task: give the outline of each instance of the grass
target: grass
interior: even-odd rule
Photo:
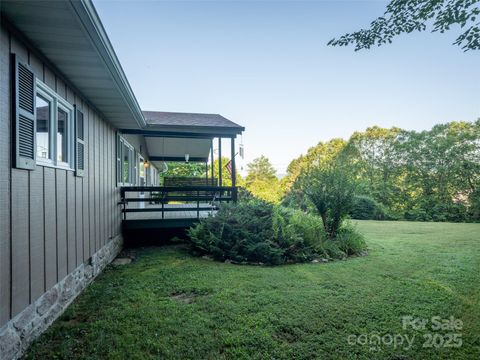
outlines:
[[[357,227],[366,236],[370,256],[324,264],[304,264],[273,267],[243,266],[220,263],[193,257],[183,250],[171,247],[140,249],[137,262],[121,267],[109,267],[75,302],[66,312],[29,350],[27,359],[61,358],[68,359],[239,359],[309,359],[313,358],[352,359],[480,359],[480,224],[423,223],[359,221]],[[430,322],[425,330],[402,329],[402,317],[406,315],[429,320],[435,315],[445,319],[451,316],[464,322],[461,330],[432,331]],[[424,348],[423,344],[428,333],[439,334],[436,341],[440,342],[449,333],[460,333],[462,344],[459,348],[440,347]],[[348,335],[387,335],[379,346],[348,343]],[[406,350],[406,342],[396,347],[388,342],[388,334],[414,337],[413,346]]]

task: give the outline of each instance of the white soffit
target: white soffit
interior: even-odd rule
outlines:
[[[208,158],[210,153],[211,145],[211,140],[209,139],[174,138],[164,137],[151,137],[145,136],[149,156],[154,157],[175,157],[184,158],[185,154],[189,154],[190,158]]]

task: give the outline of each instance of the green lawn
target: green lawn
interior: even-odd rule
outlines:
[[[77,359],[146,359],[151,358],[194,359],[293,359],[331,358],[336,359],[480,359],[480,224],[458,224],[360,221],[357,228],[367,237],[369,256],[323,264],[305,264],[274,267],[244,266],[220,263],[190,256],[186,251],[171,247],[145,249],[138,252],[136,262],[122,267],[108,268],[67,311],[30,349],[26,357],[34,359],[54,358]],[[430,322],[424,330],[402,329],[402,315],[429,320],[434,316],[459,319],[463,322],[463,329],[432,331]],[[457,348],[448,347],[428,348],[422,347],[430,332],[438,345],[444,340],[451,345],[458,342],[448,334],[461,334],[462,345]],[[383,337],[380,346],[362,345],[365,338],[374,339],[372,333]],[[400,336],[414,341],[411,349],[405,349],[407,343],[400,344]],[[397,336],[397,347],[389,343],[389,335]]]

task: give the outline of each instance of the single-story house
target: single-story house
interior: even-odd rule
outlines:
[[[177,209],[169,208],[169,190],[177,196],[181,187],[163,187],[158,184],[158,174],[169,161],[196,161],[213,164],[213,141],[224,137],[231,140],[231,160],[235,177],[235,137],[245,129],[219,115],[170,113],[141,110],[93,5],[90,0],[67,0],[63,1],[1,1],[0,64],[0,359],[17,359],[30,343],[51,324],[86,286],[122,249],[122,228],[128,201],[132,212],[147,210],[153,213],[162,208],[162,221],[166,212],[173,213]],[[206,193],[230,192],[229,200],[234,199],[235,182],[230,188],[222,187],[222,183],[212,182],[215,176],[212,172],[209,182],[192,190],[183,184],[184,199],[197,201],[197,218]],[[131,200],[124,197],[125,190],[138,194]],[[155,193],[159,196],[148,204],[143,199]]]

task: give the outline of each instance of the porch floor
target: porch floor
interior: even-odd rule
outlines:
[[[197,212],[197,204],[165,204],[163,213],[161,205],[146,204],[144,208],[147,211],[137,212],[126,212],[126,219],[123,219],[123,225],[124,229],[146,228],[171,228],[190,227],[201,218],[205,218],[216,213],[216,211],[211,204],[205,203],[199,203],[200,211]],[[205,210],[205,208],[212,208],[212,210]],[[191,210],[185,210],[185,208],[191,208]],[[154,209],[158,209],[158,211],[151,211]]]

